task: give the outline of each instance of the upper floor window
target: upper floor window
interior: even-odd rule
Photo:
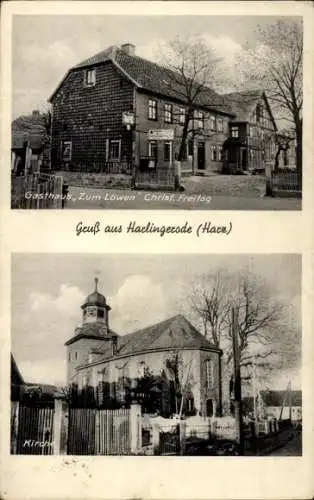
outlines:
[[[231,137],[236,138],[240,137],[239,136],[239,128],[237,127],[233,127],[235,126],[231,127]]]
[[[157,120],[157,101],[155,100],[149,99],[148,104],[148,119],[153,120]]]
[[[249,128],[249,135],[251,138],[254,137],[254,127],[250,125]]]
[[[164,107],[164,119],[165,123],[172,123],[173,119],[173,114],[172,105],[170,104],[165,104]]]
[[[179,108],[179,123],[183,125],[185,122],[185,108]]]
[[[86,71],[85,69],[84,80],[84,85],[88,87],[95,86],[96,82],[96,69],[87,69]]]
[[[215,131],[216,129],[216,117],[211,115],[210,118],[210,127],[211,131]]]
[[[120,160],[121,144],[121,140],[112,140],[110,141],[109,154],[109,160],[118,161]]]
[[[206,387],[207,389],[211,389],[213,386],[213,365],[212,360],[206,360]]]
[[[223,132],[223,120],[222,118],[218,118],[217,121],[217,131],[219,132]]]
[[[205,128],[204,127],[204,114],[202,111],[196,110],[195,111],[194,115],[195,121],[195,127],[201,129]]]
[[[261,118],[262,120],[264,114],[263,107],[261,104],[257,104],[256,111],[256,118],[257,122],[261,121]]]

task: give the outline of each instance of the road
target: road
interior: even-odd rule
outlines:
[[[175,210],[179,209],[184,210],[301,210],[301,200],[292,198],[267,198],[259,196],[254,197],[250,197],[231,195],[222,195],[218,194],[213,196],[186,192],[173,192],[141,191],[86,188],[75,187],[69,186],[69,200],[66,200],[65,209],[113,209],[152,210],[162,209],[163,210]]]
[[[292,439],[288,441],[281,447],[266,455],[269,456],[302,456],[302,435],[300,431],[292,431],[293,435]]]

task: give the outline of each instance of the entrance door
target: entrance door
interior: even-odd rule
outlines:
[[[247,170],[248,164],[248,158],[247,149],[243,149],[242,152],[242,168],[243,170]]]
[[[212,399],[208,399],[206,402],[206,413],[207,417],[212,417],[213,415],[213,401]]]
[[[203,142],[199,142],[198,145],[198,169],[202,170],[205,169],[205,143]]]

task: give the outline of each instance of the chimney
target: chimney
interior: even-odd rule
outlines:
[[[135,45],[134,45],[130,43],[126,43],[121,45],[121,50],[125,52],[127,54],[131,56],[134,56],[135,54]]]
[[[112,347],[112,356],[115,356],[117,352],[117,344],[118,340],[117,336],[113,335],[111,339]]]
[[[40,115],[40,111],[38,110],[33,110],[32,112],[32,116],[35,117],[39,117]]]

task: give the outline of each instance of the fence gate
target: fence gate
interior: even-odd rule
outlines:
[[[159,455],[180,455],[180,427],[178,424],[173,430],[166,432],[160,432],[159,441]]]
[[[11,405],[11,452],[15,454],[49,455],[53,455],[53,424],[54,408],[42,408]],[[16,428],[18,432],[14,432]]]
[[[130,410],[111,410],[85,409],[69,409],[68,449],[67,453],[71,455],[129,455],[131,450]]]
[[[175,171],[174,167],[162,167],[158,166],[149,170],[142,171],[138,168],[136,169],[135,174],[135,188],[150,189],[150,188],[161,189],[175,189]]]
[[[99,410],[96,416],[96,455],[129,455],[131,450],[130,427],[130,411],[124,409],[122,410]]]
[[[52,208],[57,209],[62,208],[63,180],[62,176],[47,174],[38,172],[36,173],[32,173],[26,176],[11,177],[11,208],[28,209],[43,209]]]

